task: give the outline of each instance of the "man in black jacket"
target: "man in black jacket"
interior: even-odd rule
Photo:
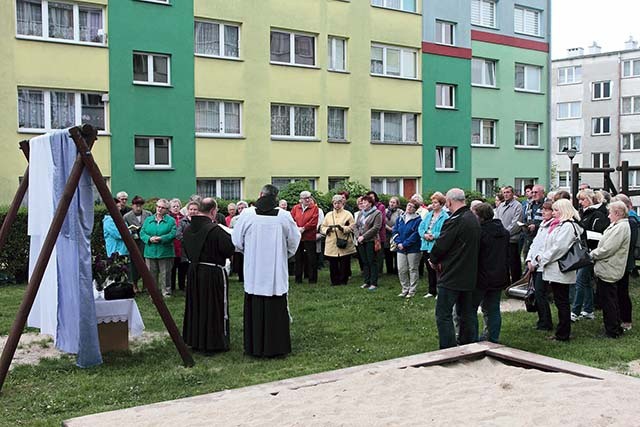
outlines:
[[[452,215],[445,221],[440,235],[431,251],[430,260],[435,270],[439,272],[438,289],[438,296],[436,306],[436,320],[439,336],[439,345],[441,349],[453,347],[457,344],[453,322],[452,309],[455,304],[460,321],[459,341],[461,345],[477,341],[477,324],[474,320],[475,313],[473,309],[472,294],[476,287],[480,232],[480,226],[476,217],[466,205],[464,191],[455,187],[446,193],[446,205]]]

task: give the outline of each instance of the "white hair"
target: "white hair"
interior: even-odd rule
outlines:
[[[464,191],[458,188],[451,188],[446,194],[446,198],[453,201],[465,202],[465,195]]]

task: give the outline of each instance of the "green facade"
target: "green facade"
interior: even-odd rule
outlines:
[[[470,149],[471,121],[471,69],[470,60],[445,56],[429,54],[422,54],[423,80],[423,160],[422,164],[423,176],[423,192],[438,191],[444,192],[453,187],[471,189],[471,153]],[[435,167],[436,151],[436,146],[456,146],[455,171],[436,171]],[[436,83],[443,83],[456,85],[455,96],[455,109],[442,109],[436,108]]]
[[[110,81],[109,96],[110,108],[112,188],[114,192],[122,190],[145,197],[157,196],[186,198],[195,192],[195,143],[194,126],[195,118],[193,36],[193,1],[174,0],[168,5],[132,0],[121,0],[109,3],[108,13],[109,27],[109,65]],[[135,136],[171,136],[171,170],[135,170],[134,141]],[[133,51],[170,55],[170,86],[148,86],[133,83]]]
[[[548,81],[548,54],[544,52],[476,41],[472,41],[473,56],[496,60],[496,88],[472,87],[472,117],[497,120],[496,129],[496,147],[472,147],[472,175],[474,179],[485,178],[497,178],[499,186],[514,185],[515,178],[536,178],[538,183],[547,187],[549,134],[548,109],[549,88]],[[518,92],[514,88],[515,63],[542,66],[541,93]],[[515,121],[542,123],[539,148],[515,148]]]

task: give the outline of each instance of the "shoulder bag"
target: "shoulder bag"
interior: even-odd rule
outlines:
[[[348,240],[344,238],[339,237],[337,233],[337,228],[335,222],[335,212],[336,211],[332,212],[332,217],[334,224],[334,233],[336,233],[336,244],[337,248],[341,249],[345,249],[346,248],[348,244]]]
[[[587,246],[580,238],[575,225],[572,221],[571,224],[574,230],[575,236],[574,242],[566,254],[561,258],[558,261],[560,271],[564,273],[576,270],[594,263],[589,255]]]

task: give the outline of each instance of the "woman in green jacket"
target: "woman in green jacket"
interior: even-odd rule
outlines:
[[[164,297],[171,295],[171,288],[170,275],[175,255],[173,242],[176,235],[176,226],[175,219],[168,214],[169,204],[168,200],[164,199],[159,199],[156,203],[156,213],[146,219],[140,231],[140,238],[145,243],[144,256],[148,267],[157,284],[163,292]]]

